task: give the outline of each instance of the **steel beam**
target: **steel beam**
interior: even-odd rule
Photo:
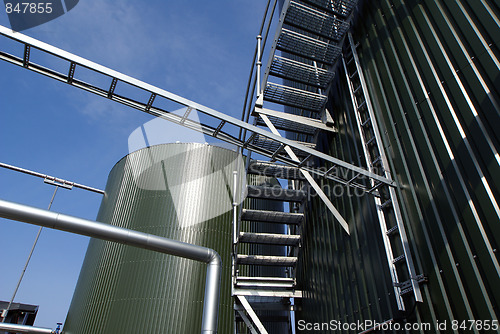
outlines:
[[[349,229],[348,223],[346,221],[330,200],[310,174],[306,171],[301,169],[301,172],[309,184],[316,192],[330,211],[338,221],[347,234],[350,234]],[[272,123],[266,115],[261,115],[261,117],[274,134],[280,135],[279,133]],[[285,145],[285,150],[290,157],[295,161],[300,162],[298,158],[291,148]]]
[[[240,295],[235,296],[239,302],[243,307],[247,313],[250,317],[253,323],[258,330],[260,334],[268,334],[267,330],[265,328],[257,315],[245,297]]]
[[[111,83],[122,82],[149,93],[153,96],[159,96],[198,111],[214,119],[219,124],[224,121],[226,123],[248,131],[252,135],[261,135],[271,140],[331,163],[342,168],[356,172],[367,177],[389,185],[396,186],[393,181],[364,169],[295,142],[291,140],[274,134],[270,132],[172,93],[108,68],[20,33],[14,32],[6,27],[0,26],[0,34],[25,46],[29,46],[68,62],[68,68],[76,67],[76,73],[79,66],[110,78],[110,85],[103,89],[78,79],[75,74],[61,73],[37,64],[31,61],[25,66],[24,56],[19,57],[0,50],[0,59],[17,65],[60,81],[139,110],[168,120],[186,127],[227,142],[250,150],[267,157],[271,157],[274,152],[254,145],[250,141],[245,147],[245,141],[223,131],[217,131],[217,128],[191,120],[154,106],[153,101],[143,102],[114,93],[109,95]],[[274,158],[279,161],[295,166],[300,165],[283,153]],[[309,168],[309,171],[318,175],[322,175],[321,171]],[[325,176],[335,181],[334,177]]]
[[[320,120],[288,113],[276,111],[269,109],[255,107],[255,114],[262,114],[275,117],[297,123],[318,129],[327,131],[332,132],[337,132],[334,126],[329,126],[325,124]]]

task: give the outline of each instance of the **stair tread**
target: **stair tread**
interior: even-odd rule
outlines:
[[[271,75],[303,83],[309,85],[324,88],[329,84],[334,75],[334,72],[320,68],[298,61],[275,55],[271,64],[270,71]]]
[[[290,4],[285,19],[285,23],[300,27],[315,34],[334,40],[340,40],[343,36],[349,27],[349,25],[346,21],[334,16],[327,12],[318,8],[314,8],[306,3],[294,0]]]
[[[250,243],[268,244],[279,245],[283,245],[294,246],[298,245],[300,239],[300,235],[288,235],[284,234],[264,233],[244,232],[240,232],[239,237],[239,242]]]
[[[272,152],[275,152],[281,148],[281,143],[278,142],[261,135],[256,135],[253,140],[253,145]],[[300,150],[295,148],[291,148],[297,156],[302,157],[307,156],[306,152]],[[309,148],[315,148],[316,144],[307,142],[296,142],[299,144],[305,146]],[[283,149],[283,152],[279,152],[279,154],[286,154]]]
[[[260,298],[302,298],[302,291],[300,290],[289,289],[287,290],[282,289],[282,290],[258,289],[242,288],[234,288],[233,295],[251,296],[256,298],[250,303],[257,303],[262,302],[267,303],[272,301],[265,299]],[[261,301],[258,300],[261,299]]]
[[[315,61],[325,64],[332,65],[341,53],[341,47],[336,43],[330,40],[326,41],[308,36],[305,31],[299,31],[296,29],[292,30],[283,27],[277,43],[277,48],[278,50],[293,54]]]
[[[353,0],[305,0],[305,2],[312,4],[324,10],[346,17],[350,14],[355,5],[356,5],[357,1]]]
[[[238,264],[259,265],[290,266],[294,266],[297,262],[297,257],[277,256],[255,255],[250,255],[238,254],[237,257]]]
[[[308,110],[318,112],[322,110],[328,98],[324,95],[275,83],[271,82],[267,82],[264,92],[264,100],[276,103]]]
[[[270,277],[272,276],[267,277],[263,276],[259,277],[255,276],[237,276],[236,279],[238,280],[257,281],[270,281],[289,282],[295,282],[295,280],[294,278],[286,277]]]
[[[305,216],[301,213],[289,213],[276,211],[256,210],[247,209],[243,209],[241,218],[242,220],[266,222],[288,224],[300,224]]]

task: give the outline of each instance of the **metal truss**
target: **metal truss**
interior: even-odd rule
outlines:
[[[362,178],[375,181],[376,185],[383,184],[395,186],[393,181],[364,169],[306,146],[225,114],[144,82],[65,51],[20,33],[14,32],[6,27],[0,26],[0,36],[11,39],[21,45],[25,51],[20,55],[10,54],[4,50],[0,50],[0,59],[100,96],[161,118],[235,145],[288,165],[300,168],[313,174],[328,179],[375,194],[377,187],[372,187],[366,182],[357,182]],[[37,64],[31,56],[31,51],[35,49],[47,56],[58,58],[66,63],[64,72]],[[107,85],[101,86],[84,81],[79,75],[80,68],[105,78]],[[174,102],[184,107],[184,113],[180,115],[161,107],[158,102],[162,99],[168,102]],[[126,84],[135,89],[137,94],[116,94],[115,89],[119,85]],[[331,167],[326,170],[313,167],[308,163],[315,158],[322,160]],[[227,129],[231,127],[248,132],[248,137],[241,139],[230,133]],[[191,119],[190,114],[195,109],[209,120],[202,122]],[[297,161],[289,157],[287,153],[283,150],[286,145],[291,148],[302,158]],[[263,146],[253,141],[258,137],[262,138],[275,145],[267,145]],[[148,96],[146,100],[141,101],[132,97],[141,94]]]

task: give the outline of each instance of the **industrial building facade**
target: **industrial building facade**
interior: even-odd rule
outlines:
[[[414,332],[499,332],[500,270],[498,255],[500,232],[500,163],[498,130],[500,123],[500,6],[497,0],[276,0],[267,10],[258,39],[255,76],[251,75],[242,120],[221,113],[22,35],[16,35],[2,28],[0,33],[24,45],[24,55],[18,56],[2,53],[2,59],[139,110],[236,145],[248,158],[245,164],[252,184],[246,187],[251,210],[235,201],[238,187],[231,188],[231,175],[222,182],[189,183],[182,179],[213,173],[219,165],[232,167],[236,153],[198,144],[172,144],[140,150],[118,163],[112,171],[98,220],[217,248],[224,263],[218,332],[261,333],[323,332],[362,333],[384,329],[377,326],[348,326],[356,323],[387,324],[423,324]],[[196,264],[161,258],[107,242],[92,240],[65,327],[66,333],[151,332],[193,333],[198,330],[202,286],[187,278],[203,275]],[[30,57],[31,46],[63,60],[70,69],[64,73],[35,64]],[[267,17],[280,17],[265,73],[260,42],[273,39],[262,33]],[[97,87],[78,77],[77,67],[84,67],[109,80],[107,87]],[[145,102],[118,91],[121,82],[148,94]],[[174,114],[155,102],[162,98],[182,105]],[[168,173],[164,161],[173,151],[177,157]],[[194,109],[211,121],[190,118]],[[288,188],[282,189],[275,178],[288,179]],[[161,185],[169,175],[180,180]],[[282,202],[289,202],[290,212],[283,212]],[[179,221],[198,222],[194,225],[179,226]],[[183,185],[175,196],[171,186]],[[233,125],[240,136],[225,129]],[[332,326],[343,322],[347,327]]]
[[[423,302],[416,302],[410,286],[402,284],[398,294],[387,260],[388,256],[373,194],[360,192],[326,179],[318,179],[319,184],[349,225],[349,235],[313,190],[300,211],[304,218],[300,231],[300,250],[295,264],[296,282],[292,289],[301,289],[301,298],[296,298],[293,306],[285,306],[284,310],[295,310],[295,318],[288,318],[279,313],[266,313],[254,294],[246,297],[269,332],[288,332],[286,322],[295,319],[296,332],[316,332],[310,324],[329,324],[322,332],[361,332],[360,328],[327,327],[333,323],[422,324],[419,331],[432,333],[442,330],[459,332],[464,329],[456,326],[475,320],[470,331],[480,333],[497,322],[500,293],[500,269],[497,250],[500,233],[500,211],[498,205],[500,174],[499,142],[496,128],[500,124],[498,39],[500,34],[498,5],[490,1],[362,1],[348,11],[350,23],[349,38],[344,38],[343,60],[335,62],[333,79],[325,90],[328,96],[324,109],[330,112],[336,131],[323,131],[315,137],[317,150],[357,166],[369,168],[363,154],[365,144],[356,125],[356,112],[349,80],[357,73],[348,71],[349,44],[354,45],[358,63],[376,119],[370,121],[378,127],[393,180],[397,183],[396,191],[407,241],[418,277],[400,277],[401,281],[419,281]],[[287,253],[271,254],[272,246],[241,245],[240,253],[266,254],[259,264],[249,261],[245,254],[237,274],[229,274],[229,267],[223,274],[223,294],[228,293],[229,277],[238,286],[239,275],[250,275],[256,280],[283,274],[269,267]],[[228,308],[228,296],[223,295],[219,327],[222,332],[233,331],[232,321],[243,322],[245,307],[235,303],[235,318]],[[76,306],[82,305],[83,283],[79,283],[65,329],[68,333],[73,332],[76,318],[82,324],[87,322]],[[262,224],[240,217],[247,238],[251,233],[255,243],[261,232],[276,234],[277,230],[262,230]],[[195,331],[199,324],[182,322],[192,327],[181,327],[174,319],[183,314],[182,306],[171,321],[164,322],[162,328],[183,332]],[[111,325],[129,327],[115,319],[130,311],[124,306],[109,320]],[[155,308],[148,306],[139,324],[144,330]],[[305,142],[307,136],[289,131],[288,137]],[[317,159],[312,164],[327,171],[331,166]],[[265,287],[258,293],[274,293],[278,296],[286,296]],[[229,242],[214,247],[230,251]],[[293,107],[285,103],[285,112],[296,113]],[[230,221],[220,216],[223,231]],[[168,308],[180,307],[182,296]],[[303,2],[315,10],[317,1]],[[294,88],[312,90],[302,82]],[[246,332],[245,326],[236,325],[236,332]],[[250,331],[256,330],[250,320],[245,319]],[[282,210],[274,204],[266,210]],[[273,324],[272,317],[285,318]],[[295,279],[287,268],[287,279]],[[118,282],[110,279],[110,290]],[[304,5],[293,0],[289,6]],[[84,307],[96,310],[92,305],[97,299]],[[230,253],[223,255],[227,266]],[[233,288],[234,299],[240,290]],[[293,61],[304,59],[293,55]],[[184,278],[173,280],[184,284]],[[294,258],[291,252],[285,260]],[[285,84],[292,84],[285,76]],[[86,262],[85,271],[91,266]]]
[[[352,22],[352,33],[375,112],[394,179],[399,183],[398,194],[417,273],[427,276],[421,284],[424,303],[410,303],[405,312],[397,311],[374,206],[369,198],[343,194],[335,202],[353,225],[349,238],[317,199],[309,202],[299,267],[299,280],[304,291],[303,305],[296,317],[310,323],[338,320],[344,322],[363,320],[416,322],[432,324],[432,329],[424,332],[437,332],[436,322],[487,320],[490,324],[499,317],[500,285],[500,270],[498,255],[500,232],[500,215],[499,204],[500,168],[498,127],[500,123],[499,3],[494,1],[456,0],[408,1],[383,0],[361,2]],[[319,137],[319,149],[357,165],[363,165],[362,151],[345,74],[341,67],[331,85],[328,104],[339,130],[338,134]],[[474,325],[470,332],[485,332],[483,327]]]

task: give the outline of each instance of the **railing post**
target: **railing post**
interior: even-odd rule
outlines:
[[[237,227],[237,215],[238,197],[239,197],[237,193],[238,193],[237,186],[238,188],[238,171],[233,171],[233,184],[234,188],[233,193],[233,204],[232,202],[233,210],[233,244],[237,244],[237,232],[238,234]]]
[[[257,60],[256,64],[257,68],[257,76],[256,80],[257,88],[257,96],[258,98],[261,94],[261,74],[262,60],[261,62],[262,57],[261,50],[261,46],[262,36],[258,34],[257,39]]]

